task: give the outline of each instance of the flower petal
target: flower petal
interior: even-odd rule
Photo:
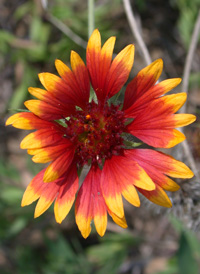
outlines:
[[[62,78],[65,77],[66,74],[71,73],[72,75],[72,73],[69,67],[60,60],[58,59],[55,60],[55,65],[57,70],[59,74]]]
[[[99,68],[98,82],[97,81],[94,89],[97,95],[99,102],[104,102],[105,99],[107,95],[107,91],[104,87],[106,82],[107,77],[110,67],[112,60],[113,51],[115,43],[116,38],[114,37],[110,37],[105,43],[102,48],[100,58],[99,64]],[[95,83],[95,79],[93,79],[94,84]]]
[[[45,188],[43,189],[40,197],[38,201],[35,209],[34,218],[36,218],[38,217],[46,211],[51,205],[55,199],[58,194],[60,186],[57,184],[53,182],[52,182],[48,184],[42,183],[45,184]]]
[[[165,192],[161,187],[157,185],[155,190],[151,191],[146,191],[138,188],[139,191],[148,199],[152,202],[156,204],[164,207],[171,208],[172,206],[172,204],[169,198]]]
[[[157,98],[152,97],[152,93],[145,97],[146,93],[136,101],[129,109],[125,110],[125,113],[126,117],[133,118],[141,114],[147,110],[149,108],[153,108],[150,106],[154,106],[157,110],[159,106],[161,110],[164,105],[165,110],[169,113],[174,113],[178,111],[183,105],[186,101],[187,95],[186,93],[182,93],[174,94]],[[151,88],[150,91],[152,90]]]
[[[78,178],[76,168],[73,164],[68,172],[67,172],[60,178],[48,184],[44,183],[43,179],[46,169],[43,170],[36,175],[28,186],[23,196],[22,202],[21,206],[25,206],[30,204],[39,198],[40,198],[36,206],[34,218],[38,217],[48,209],[55,199],[57,197],[55,204],[55,209],[54,207],[56,219],[60,224],[67,214],[71,207],[75,198],[75,194],[78,188]]]
[[[179,190],[180,188],[180,186],[171,179],[166,176],[163,175],[163,177],[161,181],[161,176],[159,176],[158,175],[157,180],[155,178],[156,183],[165,190],[173,192]]]
[[[161,130],[157,129],[155,130],[130,130],[131,133],[135,136],[140,139],[147,144],[154,147],[161,148],[169,148],[173,147],[178,144],[185,140],[185,135],[177,130],[175,129],[169,129]]]
[[[56,89],[55,90],[56,86],[56,82],[57,83],[61,82],[61,79],[57,76],[51,73],[45,72],[43,73],[38,74],[39,79],[42,84],[45,88],[47,90],[50,92],[54,93]]]
[[[112,158],[105,161],[102,173],[101,182],[101,189],[107,205],[110,210],[116,215],[121,218],[124,214],[121,193],[134,205],[139,206],[139,199],[132,186],[132,185],[137,186],[143,188],[147,190],[151,190],[155,189],[155,185],[143,169],[134,161],[122,156],[112,156]],[[128,193],[129,189],[132,192]]]
[[[92,34],[88,42],[86,53],[86,56],[87,66],[90,76],[92,85],[96,93],[97,90],[97,96],[98,94],[97,88],[98,89],[100,82],[100,76],[101,78],[99,71],[100,66],[101,50],[101,37],[99,31],[96,29],[95,29]]]
[[[101,50],[101,38],[100,34],[98,30],[94,30],[89,40],[87,48],[87,52],[86,57],[87,61],[87,65],[90,75],[92,85],[98,99],[98,101],[103,103],[107,94],[107,92],[104,88],[105,83],[108,72],[109,71],[112,59],[114,45],[115,43],[115,37],[112,37],[107,40]]]
[[[147,149],[143,151],[143,148],[141,151],[136,149],[131,149],[133,150],[125,150],[124,153],[126,156],[126,157],[136,161],[146,172],[156,185],[158,185],[164,189],[170,191],[177,191],[180,187],[171,179],[164,175],[162,168],[161,169],[157,166],[154,166],[153,164],[153,160],[154,158],[152,154],[152,161],[148,161],[148,155],[149,151],[151,154],[150,150]],[[147,154],[147,158],[146,160],[145,153]]]
[[[96,166],[92,166],[83,183],[79,191],[75,205],[76,222],[81,233],[84,238],[88,237],[91,231],[90,223],[94,218],[94,223],[97,231],[100,236],[103,236],[106,230],[107,222],[107,211],[105,203],[101,193],[100,184],[101,170]]]
[[[64,144],[61,144],[54,146],[38,149],[32,150],[31,153],[30,152],[29,150],[28,153],[34,155],[32,159],[34,163],[46,163],[54,160],[58,157],[62,155],[72,144],[71,142],[66,139]]]
[[[101,49],[101,36],[99,31],[97,30],[99,29],[95,29],[89,39],[87,47],[87,53],[88,51],[95,52],[99,52]]]
[[[65,107],[62,107],[61,104],[56,104],[58,105],[53,104],[53,100],[52,103],[52,104],[47,103],[43,101],[37,100],[29,100],[24,103],[27,108],[36,115],[40,117],[42,119],[49,121],[55,120],[62,119],[69,116],[70,115],[75,111],[74,105],[69,104]]]
[[[65,104],[68,108],[70,105],[72,109],[76,106],[74,105],[79,105],[79,100],[80,99],[76,98],[77,94],[75,91],[79,91],[79,87],[77,83],[74,75],[72,71],[66,66],[68,68],[67,73],[67,75],[65,74],[62,79],[59,77],[53,74],[49,73],[41,73],[39,74],[39,78],[44,87],[46,88],[51,95],[57,99],[60,103]],[[57,59],[55,63],[57,70],[59,66],[60,68],[60,63],[63,63]]]
[[[21,204],[22,207],[29,205],[35,201],[40,197],[42,192],[45,187],[45,185],[43,182],[43,177],[46,169],[44,169],[38,173],[32,180],[26,189],[23,196]]]
[[[69,148],[60,156],[51,163],[47,168],[44,175],[43,181],[47,183],[55,180],[62,176],[64,172],[66,172],[70,165],[73,159],[74,155],[74,148],[72,147],[70,148]]]
[[[132,185],[128,185],[126,189],[123,189],[122,194],[127,201],[133,205],[137,207],[141,206],[140,205],[140,200],[137,192],[135,187]]]
[[[20,112],[22,113],[17,113],[8,118],[6,122],[6,126],[9,125],[11,125],[17,128],[29,130],[34,129],[39,129],[43,128],[48,127],[51,125],[50,123],[41,119],[32,113],[28,112]]]
[[[58,131],[54,125],[52,123],[52,127],[47,129],[40,129],[35,132],[28,134],[22,141],[20,145],[20,148],[23,149],[33,149],[45,147],[52,145],[59,142],[63,139],[63,133]]]
[[[188,125],[192,123],[196,120],[196,116],[191,114],[176,114],[175,116],[174,114],[175,126],[178,127],[182,127]]]
[[[175,110],[184,102],[177,103],[174,96],[167,96],[167,99],[160,98],[155,100],[149,104],[147,108],[138,115],[136,117],[131,124],[128,125],[129,132],[146,143],[151,146],[158,147],[169,148],[179,143],[185,139],[185,135],[181,133],[174,129],[176,127],[185,125],[191,123],[195,120],[195,116],[191,115],[173,114],[174,110]],[[184,101],[185,96],[183,94],[183,99]],[[182,97],[182,95],[179,96]]]
[[[72,70],[74,74],[80,90],[78,94],[76,95],[79,96],[81,98],[82,102],[81,104],[85,107],[89,100],[90,90],[90,82],[88,73],[87,68],[81,58],[76,52],[72,51],[71,54],[71,64]]]
[[[156,100],[158,103],[158,101],[163,102],[164,105],[170,109],[172,113],[176,113],[184,104],[185,103],[187,98],[187,94],[185,93],[179,93],[177,94],[173,94],[165,96],[162,97]]]
[[[125,110],[131,107],[136,100],[148,91],[151,87],[155,85],[161,74],[163,67],[163,63],[162,59],[158,59],[140,71],[137,75],[128,85],[125,94],[124,105],[123,109]]]
[[[72,72],[69,67],[65,65],[62,61],[58,60],[55,61],[55,65],[58,72],[62,78],[59,83],[58,81],[56,86],[57,90],[57,96],[61,97],[62,99],[62,93],[66,94],[66,98],[68,97],[78,106],[79,106],[84,109],[89,99],[90,89],[90,85],[88,72],[86,67],[84,63],[78,54],[73,51],[72,50],[71,57],[71,62],[72,68]]]
[[[120,91],[120,90],[127,80],[130,72],[133,65],[134,59],[134,45],[129,45],[123,49],[115,58],[112,63],[110,69],[106,78],[106,82],[104,88],[107,92],[107,95],[109,98],[116,94],[116,93]]]
[[[123,228],[127,228],[128,226],[124,215],[122,218],[120,218],[116,215],[110,211],[108,210],[109,215],[111,216],[114,222],[118,225]]]
[[[75,164],[72,163],[71,167],[68,169],[67,173],[63,175],[64,179],[61,187],[60,188],[59,193],[57,197],[55,202],[54,207],[55,218],[58,223],[61,223],[65,218],[69,212],[73,204],[75,199],[75,195],[77,191],[79,186],[78,181],[78,177],[76,168]]]
[[[46,90],[39,88],[33,87],[29,87],[28,90],[31,95],[42,101],[44,101],[51,104],[52,102],[53,101],[61,103],[60,100],[57,100],[56,97],[54,97],[52,93]]]
[[[92,84],[94,90],[100,103],[103,104],[107,96],[109,98],[116,94],[127,80],[134,61],[134,46],[130,45],[123,49],[115,58],[111,64],[114,45],[115,43],[115,37],[109,38],[101,49],[101,39],[99,31],[95,30],[92,34],[89,40],[87,50],[87,66],[89,71]]]
[[[129,158],[136,161],[140,166],[144,168],[147,172],[152,171],[153,173],[157,171],[158,172],[162,173],[175,178],[192,178],[194,174],[193,173],[185,164],[173,158],[173,157],[163,153],[149,149],[134,149],[130,150],[125,150],[125,156]]]

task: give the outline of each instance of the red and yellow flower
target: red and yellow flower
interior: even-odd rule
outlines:
[[[26,206],[39,199],[35,211],[35,217],[40,216],[55,200],[54,207],[56,222],[61,223],[67,215],[75,200],[75,211],[76,223],[84,238],[89,236],[91,229],[91,221],[93,221],[99,235],[103,236],[106,230],[108,213],[120,227],[127,227],[124,212],[122,197],[135,206],[140,207],[138,191],[152,202],[165,207],[172,207],[171,202],[165,191],[176,191],[180,187],[169,177],[180,178],[191,178],[194,174],[185,164],[165,154],[149,148],[133,148],[134,143],[129,139],[135,137],[150,146],[156,148],[170,148],[183,141],[186,137],[175,128],[187,125],[195,121],[195,116],[190,114],[174,114],[186,102],[186,94],[182,93],[162,96],[180,83],[180,78],[170,79],[157,83],[162,71],[163,63],[160,58],[140,71],[137,75],[127,86],[123,104],[113,104],[111,98],[118,93],[128,79],[134,58],[134,45],[128,45],[112,60],[115,37],[110,37],[101,48],[101,39],[99,31],[95,30],[89,40],[86,55],[87,66],[76,52],[71,51],[71,69],[58,59],[55,64],[60,77],[49,73],[40,73],[39,78],[45,89],[30,87],[29,92],[38,99],[26,101],[25,105],[30,112],[24,112],[15,114],[8,119],[6,124],[22,129],[36,130],[25,137],[21,143],[21,149],[27,149],[29,154],[33,156],[32,160],[37,163],[44,163],[51,162],[48,167],[35,176],[25,191],[22,201],[22,206]],[[80,188],[78,174],[84,165],[88,165],[90,169]],[[90,84],[96,95],[95,100],[90,100]]]

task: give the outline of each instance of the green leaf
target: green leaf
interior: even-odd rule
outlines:
[[[179,244],[179,249],[177,253],[177,259],[178,263],[179,271],[180,274],[198,274],[198,265],[194,257],[194,253],[192,249],[191,248],[187,235],[183,232],[181,233]]]
[[[21,19],[25,16],[27,15],[27,13],[31,12],[33,9],[34,3],[32,1],[29,1],[25,2],[25,3],[18,6],[13,15],[13,16],[16,20],[20,20]]]
[[[188,243],[189,243],[191,248],[193,251],[194,252],[200,256],[200,243],[198,239],[194,233],[194,232],[186,228],[183,223],[172,215],[169,216],[170,221],[174,227],[176,231],[180,234],[184,232],[186,237],[187,237]]]
[[[8,109],[20,109],[26,99],[29,94],[28,91],[28,87],[29,87],[35,84],[35,80],[37,76],[37,74],[35,70],[29,66],[28,65],[27,63],[23,63],[24,67],[24,73],[22,81],[15,91],[15,92],[12,97],[10,102],[9,103]]]
[[[129,250],[129,247],[134,245],[138,245],[141,241],[139,238],[135,238],[131,235],[128,233],[124,233],[122,234],[111,234],[107,235],[102,238],[101,243],[95,246],[88,248],[88,253],[90,260],[94,261],[102,268],[96,273],[101,274],[107,273],[111,274],[115,274],[119,268],[119,267],[125,259],[128,254]]]
[[[23,195],[23,190],[17,187],[11,186],[6,186],[6,188],[1,189],[1,191],[0,196],[2,200],[6,203],[10,205],[20,204],[21,203],[21,199]]]
[[[9,109],[9,111],[13,111],[18,113],[19,112],[31,112],[27,109]]]
[[[9,109],[16,109],[20,108],[25,100],[25,99],[27,95],[27,87],[24,81],[18,86],[18,87],[15,91],[15,92],[12,97],[9,105]]]
[[[0,30],[0,52],[5,53],[7,53],[9,51],[10,47],[9,45],[15,37],[14,36],[14,35],[6,31],[2,30]]]
[[[12,221],[12,227],[11,225],[8,231],[7,234],[8,237],[17,235],[17,234],[25,228],[28,222],[28,220],[22,217],[21,218],[17,218],[13,223]]]
[[[30,32],[30,36],[31,40],[42,44],[46,44],[49,37],[50,31],[50,26],[47,24],[43,23],[40,17],[38,16],[34,16],[32,20],[32,22]]]
[[[137,147],[143,145],[143,143],[141,142],[133,142],[125,140],[123,141],[126,146],[131,147]]]
[[[78,254],[76,254],[72,247],[66,239],[61,236],[59,236],[57,240],[52,241],[46,238],[46,242],[48,249],[46,256],[47,265],[44,267],[45,271],[45,273],[52,273],[52,274],[56,273],[65,274],[65,273],[70,274],[85,274],[92,273],[90,268],[90,264],[82,253]],[[66,264],[67,266],[67,271],[66,268]]]
[[[17,181],[20,177],[18,170],[10,163],[5,163],[5,160],[1,159],[0,160],[0,175],[1,177],[6,176],[4,177],[10,178],[16,181]]]

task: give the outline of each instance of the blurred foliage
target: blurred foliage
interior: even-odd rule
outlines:
[[[18,23],[23,25],[23,20],[27,20],[29,22],[30,28],[24,31],[25,38],[19,38],[13,34],[6,30],[0,30],[0,55],[9,55],[10,61],[14,64],[20,63],[21,67],[21,77],[20,81],[17,81],[15,91],[11,100],[8,105],[8,109],[16,109],[20,108],[25,100],[28,96],[27,88],[30,86],[34,86],[39,85],[37,74],[43,70],[49,71],[53,68],[53,64],[56,58],[69,62],[71,49],[77,50],[81,56],[85,59],[85,49],[84,49],[77,45],[68,37],[61,33],[58,29],[45,19],[45,11],[44,15],[39,13],[34,1],[29,0],[18,6],[13,15],[13,19]],[[80,1],[62,0],[55,0],[50,6],[48,12],[67,25],[76,33],[86,40],[87,40],[87,7],[84,2],[80,5]],[[116,0],[106,5],[99,5],[95,12],[95,18],[96,24],[99,28],[101,30],[103,39],[116,34],[118,33],[111,27],[112,22],[107,19],[111,11],[114,12],[120,8],[120,1]]]
[[[22,72],[19,80],[15,78],[15,92],[8,105],[8,109],[15,109],[20,108],[28,96],[27,87],[39,85],[37,74],[42,71],[56,70],[53,67],[54,60],[57,58],[69,62],[71,49],[78,51],[81,56],[85,59],[85,50],[76,44],[68,37],[63,34],[45,18],[45,14],[38,13],[38,8],[34,1],[29,0],[18,6],[13,15],[13,19],[18,24],[22,24],[23,20],[28,21],[30,28],[24,30],[24,37],[20,38],[7,30],[0,30],[0,54],[5,55],[9,55],[10,61],[14,64],[20,63]],[[77,34],[85,40],[87,40],[87,7],[86,2],[67,0],[56,0],[49,3],[48,12],[64,23],[69,27]],[[179,15],[177,24],[181,38],[182,37],[185,47],[189,46],[192,31],[198,10],[196,7],[200,5],[200,0],[170,0],[171,6],[179,9]],[[103,4],[98,4],[95,10],[95,23],[101,31],[103,40],[112,35],[120,36],[120,32],[115,26],[113,21],[109,19],[110,13],[114,14],[118,14],[122,7],[120,0],[116,0]],[[143,1],[136,1],[135,4],[138,10],[145,10],[147,6],[147,2]]]
[[[90,259],[97,264],[100,269],[95,272],[99,274],[108,273],[113,274],[117,273],[124,260],[128,257],[129,251],[130,249],[139,245],[142,241],[138,238],[134,238],[131,234],[125,233],[123,234],[109,234],[105,236],[102,239],[99,245],[93,246],[89,248],[88,249],[88,254]]]
[[[1,190],[0,195],[0,211],[5,214],[0,214],[0,240],[4,241],[8,238],[12,237],[16,235],[26,226],[28,221],[26,216],[21,216],[21,210],[19,206],[21,202],[21,199],[23,194],[23,190],[19,187],[20,175],[18,171],[14,166],[9,163],[4,164],[4,160],[0,159],[0,186]],[[7,180],[7,184],[2,182],[5,182],[5,178],[9,178],[10,181]],[[12,182],[14,181],[19,184],[13,185]]]
[[[173,216],[171,214],[170,219],[170,220],[174,228],[177,232],[179,235],[178,249],[176,254],[171,258],[169,259],[167,269],[164,271],[162,271],[155,274],[189,274],[189,273],[193,274],[197,274],[199,273],[200,261],[200,242],[196,236],[192,231],[187,229],[180,221]]]
[[[200,5],[200,0],[170,0],[170,1],[172,5],[173,6],[177,7],[179,11],[179,16],[177,24],[182,40],[186,48],[188,48],[190,44],[190,41],[194,26],[198,13]]]

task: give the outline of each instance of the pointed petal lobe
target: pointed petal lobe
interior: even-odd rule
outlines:
[[[152,202],[156,204],[164,207],[171,208],[172,206],[172,204],[169,198],[165,192],[160,186],[156,186],[156,189],[152,191],[146,191],[138,188],[139,191],[148,199]]]
[[[124,110],[125,110],[131,107],[136,100],[137,100],[144,94],[153,86],[155,85],[161,74],[163,67],[163,63],[162,59],[158,59],[140,71],[137,75],[128,85],[125,93],[124,106]]]
[[[76,222],[81,233],[84,238],[88,237],[91,231],[90,223],[94,218],[94,223],[97,231],[100,236],[103,236],[105,232],[107,224],[107,212],[105,203],[101,193],[100,184],[101,170],[96,166],[92,166],[83,183],[79,191],[75,205]]]
[[[107,94],[109,98],[116,94],[116,93],[120,91],[120,90],[127,80],[130,72],[133,65],[134,59],[134,45],[130,45],[126,47],[115,57],[115,58],[112,63],[108,74],[106,79],[106,83],[104,87],[104,88],[107,92]]]
[[[28,112],[20,112],[22,113],[17,113],[8,118],[6,122],[6,126],[9,125],[11,125],[17,128],[28,130],[34,129],[38,129],[42,128],[49,127],[51,124],[46,121],[42,120],[32,113]]]
[[[139,199],[136,193],[134,188],[131,186],[137,186],[147,190],[151,190],[155,189],[155,185],[150,178],[142,168],[134,161],[122,156],[112,156],[111,159],[106,160],[103,168],[101,180],[101,184],[102,192],[108,207],[114,214],[121,218],[124,214],[121,193],[134,205],[139,206]],[[130,193],[127,192],[130,190]]]
[[[74,155],[74,148],[72,147],[70,148],[69,148],[60,156],[53,161],[47,168],[45,172],[43,180],[47,183],[55,180],[62,176],[64,172],[66,172],[70,165],[73,159]]]
[[[38,201],[35,209],[34,218],[36,218],[38,217],[46,211],[51,205],[55,199],[58,194],[60,186],[59,185],[52,182],[53,183],[45,184],[45,187],[42,192],[39,200]]]
[[[134,160],[149,173],[150,172],[159,172],[175,178],[192,178],[193,176],[193,172],[183,163],[166,154],[150,149],[134,149],[132,150],[125,150],[125,156],[129,158]]]
[[[29,205],[35,201],[40,197],[42,192],[45,187],[45,183],[44,185],[43,180],[44,173],[46,169],[44,169],[41,171],[35,176],[26,189],[23,196],[21,204],[22,207]]]
[[[73,162],[71,166],[68,170],[64,177],[63,183],[61,187],[60,188],[59,193],[57,197],[55,202],[54,207],[55,218],[58,223],[61,223],[65,218],[69,212],[74,202],[76,193],[78,190],[79,185],[78,182],[78,177],[76,167],[74,163]]]
[[[54,125],[52,123],[52,128],[44,129],[36,130],[38,131],[29,134],[23,139],[20,145],[20,148],[23,149],[33,149],[45,147],[52,145],[59,142],[63,139],[63,133],[58,131]]]

